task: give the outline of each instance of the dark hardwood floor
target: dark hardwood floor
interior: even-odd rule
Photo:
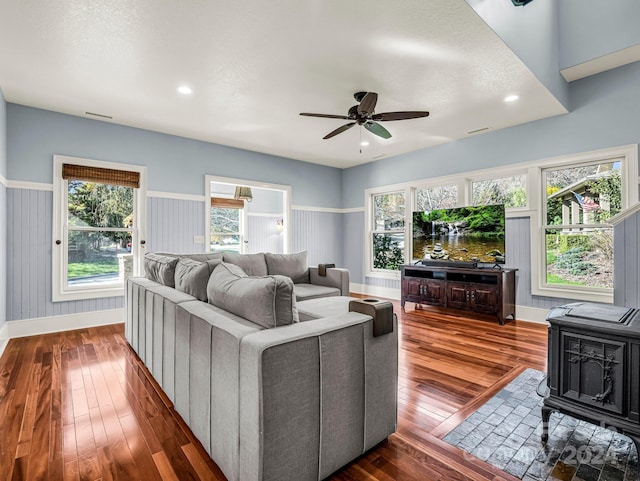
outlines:
[[[87,480],[221,480],[225,479],[152,381],[124,338],[122,324],[11,340],[0,361],[0,480]],[[465,318],[459,313],[440,310],[415,310],[412,304],[403,310],[395,303],[400,322],[400,366],[398,431],[387,440],[333,476],[333,480],[403,480],[456,481],[515,480],[511,476],[441,441],[445,434],[527,367],[544,370],[546,361],[546,326],[514,321],[502,327],[489,318]]]

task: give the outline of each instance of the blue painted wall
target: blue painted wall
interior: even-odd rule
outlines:
[[[291,185],[294,205],[338,208],[342,205],[341,193],[342,171],[338,169],[165,134],[13,104],[9,103],[7,107],[8,156],[8,179],[52,184],[52,155],[56,154],[148,166],[147,189],[157,191],[204,195],[204,175],[208,174],[273,183]]]
[[[569,107],[568,85],[559,72],[560,68],[558,8],[557,0],[537,0],[524,7],[515,7],[509,0],[465,0],[496,33],[511,50],[516,54],[531,71],[565,107]],[[574,3],[574,0],[560,0],[560,2]]]
[[[560,67],[564,69],[632,46],[640,44],[640,2],[636,0],[559,0],[558,4],[560,32]]]
[[[364,207],[364,188],[392,184],[497,166],[506,165],[640,142],[640,62],[639,62],[571,83],[570,99],[574,110],[569,114],[510,128],[351,168],[344,171],[343,186],[344,208]],[[507,223],[510,261],[508,266],[519,268],[518,280],[517,305],[545,308],[560,304],[564,300],[531,295],[530,274],[529,222],[522,219],[509,219]],[[365,278],[364,256],[357,248],[365,242],[364,225],[364,213],[345,214],[343,240],[346,266],[351,270],[353,282],[400,289],[399,282],[395,280]],[[623,266],[616,260],[616,301],[626,292],[626,299],[631,299],[629,292],[637,290],[637,285],[627,276],[621,274],[626,270],[632,273],[640,271],[640,257],[631,255],[633,248],[629,248]],[[638,248],[637,229],[616,230],[617,242]]]
[[[7,176],[7,105],[1,87],[0,89],[0,175],[6,178]]]
[[[364,203],[364,188],[435,177],[491,167],[507,165],[640,142],[640,62],[625,66],[571,83],[570,93],[571,113],[471,137],[461,140],[351,168],[344,171],[343,184],[343,206],[347,208],[362,207]]]
[[[7,259],[7,213],[6,186],[0,182],[0,330],[6,320],[6,299],[7,267],[6,263]],[[6,102],[2,91],[0,88],[0,175],[6,178],[7,174],[7,133],[6,110]]]
[[[3,119],[0,126],[4,139],[8,140],[4,157],[8,180],[52,184],[52,155],[59,154],[147,166],[148,181],[147,188],[152,191],[204,195],[204,175],[208,174],[292,185],[293,205],[326,208],[339,208],[342,204],[342,171],[337,169],[109,123],[12,104],[6,104],[6,127]],[[0,201],[5,207],[0,209],[0,226],[9,224],[8,236],[0,234],[0,247],[11,261],[0,281],[9,287],[0,286],[0,301],[4,292],[9,296],[5,306],[0,307],[8,320],[30,319],[123,307],[122,297],[52,303],[51,298],[51,229],[52,191],[15,188],[0,188]],[[147,245],[149,251],[202,252],[205,245],[194,243],[194,236],[204,235],[204,202],[195,200],[180,200],[153,196],[147,199]],[[292,250],[308,250],[310,263],[331,262],[341,263],[341,214],[294,210],[292,226],[294,243]]]

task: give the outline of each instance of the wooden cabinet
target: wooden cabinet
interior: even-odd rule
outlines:
[[[401,267],[402,279],[401,304],[403,308],[407,301],[417,303],[459,309],[466,309],[481,313],[496,315],[502,326],[507,316],[515,317],[515,269],[501,269],[463,268],[431,266],[406,265]]]

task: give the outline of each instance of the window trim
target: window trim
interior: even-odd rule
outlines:
[[[574,154],[543,160],[538,162],[535,188],[537,209],[533,210],[530,219],[531,244],[531,294],[541,296],[572,299],[606,303],[613,303],[614,289],[574,286],[551,285],[546,283],[546,253],[543,237],[546,225],[546,188],[543,178],[543,171],[548,169],[561,168],[620,160],[622,181],[621,188],[622,197],[621,202],[621,211],[638,204],[638,153],[636,144]],[[612,226],[610,222],[598,226]]]
[[[106,286],[68,287],[65,282],[68,259],[68,193],[67,180],[62,178],[62,164],[67,163],[85,166],[137,172],[140,178],[140,187],[134,191],[135,200],[134,205],[134,225],[131,229],[125,228],[126,232],[132,230],[132,251],[134,255],[133,276],[142,274],[144,250],[145,245],[140,243],[146,239],[146,167],[129,164],[118,163],[58,155],[53,155],[53,211],[52,234],[52,301],[57,302],[124,296],[124,285],[118,285],[110,284]],[[61,241],[60,245],[55,244],[57,240]]]
[[[405,263],[406,261],[406,253],[409,246],[407,242],[410,226],[407,215],[408,209],[415,201],[415,195],[412,189],[406,184],[397,184],[396,186],[392,185],[379,188],[371,188],[365,190],[365,227],[366,231],[365,254],[365,277],[373,277],[389,279],[399,279],[401,271],[373,268],[373,237],[374,233],[390,232],[392,231],[378,231],[374,228],[374,215],[373,211],[374,207],[373,197],[377,195],[394,194],[403,193],[405,198],[405,222],[404,229],[394,229],[393,232],[404,232],[405,241]]]

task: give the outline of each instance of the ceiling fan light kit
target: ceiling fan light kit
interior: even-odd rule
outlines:
[[[374,92],[355,92],[354,97],[358,104],[350,108],[346,116],[326,114],[306,113],[300,113],[301,116],[306,116],[337,119],[349,120],[350,122],[339,127],[322,138],[329,139],[351,128],[356,125],[364,126],[365,129],[378,136],[385,139],[391,138],[391,133],[377,122],[382,121],[391,121],[427,117],[430,113],[426,111],[407,111],[399,112],[375,113],[375,108],[378,98],[378,94]]]

